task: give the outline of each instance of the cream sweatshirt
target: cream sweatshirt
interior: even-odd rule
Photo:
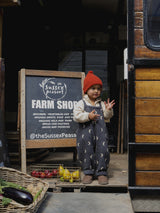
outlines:
[[[85,101],[86,104],[92,106],[91,103],[91,102],[87,94],[86,93],[83,97],[83,98],[84,99],[79,101],[78,102],[74,108],[73,111],[73,120],[76,122],[80,123],[84,123],[88,121],[89,121],[89,116],[88,118],[89,112],[84,111],[84,104],[83,100]],[[95,106],[100,106],[100,104],[101,104],[104,116],[105,122],[109,123],[111,118],[113,115],[113,109],[109,110],[107,110],[103,101],[101,101],[101,98],[98,98],[95,103]]]

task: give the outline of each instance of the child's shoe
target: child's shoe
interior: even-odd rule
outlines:
[[[108,184],[108,180],[107,176],[100,175],[99,177],[98,175],[98,182],[100,185],[104,185]]]
[[[91,175],[85,175],[83,178],[82,183],[84,184],[88,184],[92,183],[93,179],[93,176]]]

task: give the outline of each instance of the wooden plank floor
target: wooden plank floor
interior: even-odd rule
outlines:
[[[111,159],[110,161],[108,173],[109,177],[109,184],[105,185],[102,186],[105,187],[128,187],[128,156],[126,153],[124,154],[111,153]],[[83,182],[72,182],[74,183],[66,182],[62,182],[58,179],[54,178],[50,179],[44,179],[48,182],[49,182],[51,188],[60,187],[78,187],[91,186],[89,187],[97,186],[101,187],[101,185],[99,185],[97,180],[94,180],[91,184],[85,185],[81,183]],[[45,164],[46,160],[47,162],[52,159],[52,164],[54,161],[53,161],[54,159],[57,164],[59,162],[65,165],[65,161],[66,162],[68,166],[71,161],[72,163],[72,153],[54,153],[54,156],[49,156],[48,159],[46,159],[43,161]],[[83,177],[83,174],[81,171],[81,181]]]
[[[71,183],[69,182],[61,182],[59,178],[50,178],[48,179],[46,178],[42,180],[49,182],[50,187],[51,189],[67,187],[70,188],[75,188],[96,187],[123,187],[127,188],[128,186],[128,154],[126,153],[123,154],[111,153],[111,156],[108,173],[109,177],[109,184],[105,185],[99,185],[97,180],[95,180],[90,184],[84,184],[80,181]],[[78,161],[74,162],[73,159],[73,152],[53,152],[46,157],[37,164],[63,164],[67,167],[75,167],[80,166]],[[15,165],[11,166],[16,169],[20,170],[20,166]],[[81,171],[81,180],[82,180],[84,174]],[[29,164],[27,167],[28,174],[30,174],[29,169]]]

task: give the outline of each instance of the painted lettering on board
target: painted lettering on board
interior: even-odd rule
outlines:
[[[75,138],[76,136],[77,125],[73,120],[73,108],[81,98],[82,94],[81,83],[81,79],[76,78],[70,79],[72,78],[64,78],[60,77],[56,78],[47,78],[42,76],[38,77],[34,76],[27,76],[26,83],[26,106],[27,110],[26,117],[26,135],[27,139],[48,139],[67,138]]]
[[[58,100],[64,98],[67,92],[67,88],[66,84],[59,81],[58,79],[54,78],[47,78],[43,80],[39,85],[43,88],[43,92],[47,99],[48,98],[54,100]]]

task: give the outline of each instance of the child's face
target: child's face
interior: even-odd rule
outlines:
[[[97,99],[100,95],[102,90],[102,87],[99,85],[94,85],[88,89],[87,93],[90,99],[93,100]]]

